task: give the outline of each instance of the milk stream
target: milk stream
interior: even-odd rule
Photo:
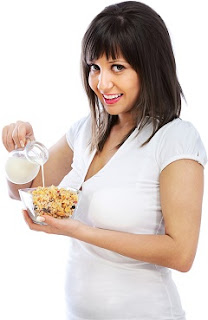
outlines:
[[[42,186],[45,187],[45,183],[44,170],[44,166],[42,163],[41,168],[42,182]]]

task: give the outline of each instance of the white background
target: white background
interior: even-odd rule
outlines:
[[[6,124],[20,120],[26,120],[32,123],[37,139],[49,147],[66,132],[71,123],[88,113],[88,105],[80,79],[80,46],[82,37],[92,18],[107,5],[115,1],[99,0],[77,1],[73,2],[64,0],[0,0],[0,105],[1,109],[0,124],[0,130]],[[67,254],[67,238],[37,233],[30,231],[24,222],[21,212],[21,203],[10,199],[7,194],[7,187],[4,175],[4,164],[7,154],[1,144],[0,149],[1,158],[0,167],[0,212],[1,216],[0,241],[0,319],[5,320],[19,319],[26,320],[64,319],[64,293],[63,295],[65,262]],[[166,23],[172,38],[177,64],[179,79],[186,96],[188,104],[183,104],[182,118],[191,121],[199,131],[207,149],[208,145],[207,120],[205,115],[207,107],[208,48],[205,44],[207,37],[208,24],[205,6],[207,1],[177,0],[172,1],[162,0],[144,0],[145,3],[153,7],[162,17]],[[207,188],[205,184],[202,226],[197,256],[191,271],[187,273],[172,272],[179,290],[184,308],[187,314],[187,320],[198,320],[208,319],[207,299],[202,290],[207,288],[208,280],[207,272],[208,266],[208,228],[207,221],[208,215]],[[205,169],[205,178],[207,174]]]

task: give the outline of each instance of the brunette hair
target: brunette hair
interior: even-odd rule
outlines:
[[[177,77],[175,60],[170,37],[168,31],[164,22],[158,14],[150,7],[142,3],[135,1],[127,1],[116,4],[107,7],[95,17],[89,26],[83,38],[82,45],[82,53],[81,57],[83,82],[89,100],[92,119],[92,136],[91,147],[101,151],[112,127],[118,119],[118,115],[109,115],[105,110],[88,83],[89,69],[88,61],[96,60],[104,54],[107,58],[117,59],[120,53],[125,59],[139,75],[141,84],[140,93],[137,101],[132,110],[135,121],[135,126],[124,139],[120,145],[125,141],[135,127],[141,130],[151,117],[153,125],[153,130],[151,135],[144,144],[148,143],[157,131],[165,124],[180,116],[181,106],[181,96],[184,97],[182,90]]]

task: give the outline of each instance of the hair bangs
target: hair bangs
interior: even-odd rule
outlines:
[[[98,59],[105,54],[108,59],[113,58],[111,59],[115,60],[121,55],[125,56],[126,41],[128,41],[128,35],[125,40],[121,30],[120,21],[115,18],[115,21],[110,23],[106,22],[103,26],[104,27],[94,28],[90,33],[86,34],[87,39],[84,40],[85,46],[82,53],[85,63],[90,63],[88,62],[94,61]]]

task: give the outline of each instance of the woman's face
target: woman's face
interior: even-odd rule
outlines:
[[[90,70],[88,79],[89,85],[101,102],[108,113],[112,115],[123,115],[128,114],[134,105],[139,95],[140,89],[140,81],[139,77],[137,73],[121,55],[115,60],[111,59],[111,58],[107,60],[106,55],[104,55],[98,59],[94,61],[89,61]]]

